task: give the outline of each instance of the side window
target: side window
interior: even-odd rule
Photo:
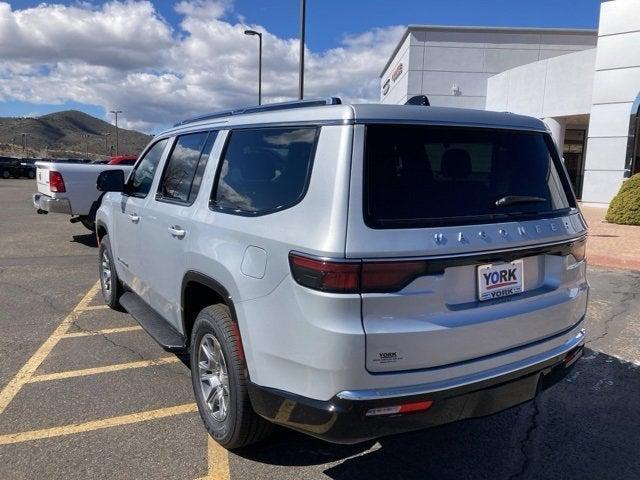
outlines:
[[[127,194],[143,198],[148,194],[157,168],[167,143],[169,139],[163,139],[154,144],[146,153],[135,168],[128,181]]]
[[[198,132],[179,136],[168,159],[158,188],[156,199],[188,204],[192,204],[197,195],[206,163],[215,139],[217,132]]]
[[[291,206],[301,199],[306,190],[319,129],[315,127],[292,127],[290,128],[268,128],[237,130],[231,132],[220,163],[211,199],[211,207],[229,213],[246,214],[264,214]]]

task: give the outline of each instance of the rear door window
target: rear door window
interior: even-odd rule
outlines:
[[[372,125],[367,127],[365,153],[365,184],[364,213],[366,224],[374,228],[401,228],[422,227],[446,224],[487,223],[517,218],[552,216],[567,212],[575,203],[557,156],[552,155],[550,140],[544,133],[456,127]]]
[[[265,128],[236,130],[231,132],[221,160],[211,200],[212,208],[228,213],[247,215],[259,215],[281,210],[295,204],[301,200],[307,188],[318,132],[317,127],[290,127],[286,128]]]

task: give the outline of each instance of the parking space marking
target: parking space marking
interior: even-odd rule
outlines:
[[[215,442],[209,434],[208,437],[208,471],[207,475],[196,480],[228,480],[230,477],[228,451]]]
[[[63,338],[72,338],[90,336],[111,334],[116,333],[129,332],[133,331],[142,330],[142,327],[138,325],[134,326],[111,328],[93,331],[70,332],[63,335]]]
[[[29,380],[29,383],[33,383],[78,377],[118,371],[130,369],[139,368],[176,363],[180,362],[179,358],[175,356],[163,357],[158,359],[137,361],[118,364],[106,365],[106,366],[67,371],[36,375],[32,376]]]
[[[92,306],[86,306],[79,310],[83,311],[87,311],[98,310],[107,309],[110,307],[107,305],[96,305]]]
[[[98,290],[100,285],[97,281],[74,308],[20,370],[2,390],[0,393],[0,415],[6,408],[16,395],[31,378],[36,370],[42,363],[80,314],[93,298]]]
[[[197,405],[194,403],[190,403],[171,407],[139,412],[132,414],[81,423],[30,431],[8,434],[0,436],[0,445],[6,445],[82,433],[114,427],[132,424],[183,414],[197,412]]]

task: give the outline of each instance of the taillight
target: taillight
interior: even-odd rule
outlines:
[[[360,275],[360,262],[338,262],[319,259],[314,259],[291,253],[289,258],[292,274],[297,283],[312,289],[329,292],[340,293],[359,293]]]
[[[575,259],[577,263],[581,261],[586,257],[586,238],[578,241],[571,244],[569,252]]]
[[[52,192],[62,193],[66,191],[64,182],[62,176],[60,172],[49,170],[49,187]]]
[[[364,262],[362,266],[362,277],[361,281],[362,291],[366,293],[375,292],[381,293],[399,291],[416,278],[427,273],[427,263],[424,261],[399,261],[397,262]]]
[[[311,258],[292,253],[289,257],[292,274],[298,284],[317,290],[336,293],[385,293],[399,291],[416,278],[428,274],[428,265],[426,261],[392,261],[384,262],[340,261]]]

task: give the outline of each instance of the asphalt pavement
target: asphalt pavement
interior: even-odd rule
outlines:
[[[34,181],[10,179],[0,181],[0,479],[82,478],[161,479],[231,478],[236,479],[467,479],[640,479],[640,272],[590,268],[591,300],[588,316],[589,341],[586,352],[568,377],[532,402],[495,415],[351,446],[333,445],[281,428],[262,444],[229,454],[209,441],[194,406],[188,369],[176,358],[162,351],[129,316],[103,308],[96,286],[97,273],[95,238],[80,224],[70,224],[65,215],[36,215],[30,203]]]

